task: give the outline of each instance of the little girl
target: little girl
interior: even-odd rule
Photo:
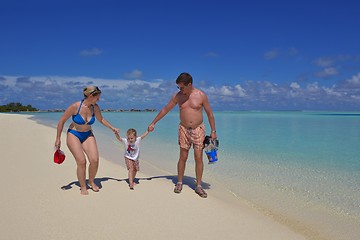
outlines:
[[[121,136],[117,133],[115,133],[115,135],[119,141],[123,142],[125,146],[125,151],[124,155],[125,161],[128,171],[128,178],[130,190],[134,190],[134,180],[137,172],[140,169],[139,164],[140,148],[140,144],[141,140],[145,138],[149,133],[149,131],[145,131],[140,137],[137,137],[137,133],[135,129],[131,128],[127,130],[127,138],[121,138]]]

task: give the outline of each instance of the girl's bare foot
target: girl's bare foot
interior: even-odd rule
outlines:
[[[87,189],[86,188],[85,186],[84,188],[80,188],[80,192],[81,190],[80,194],[83,195],[88,195],[89,194]]]

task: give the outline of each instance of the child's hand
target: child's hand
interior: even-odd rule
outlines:
[[[150,132],[154,131],[154,127],[155,125],[154,124],[150,124],[148,127],[148,131]]]
[[[118,134],[120,130],[119,128],[113,128],[112,131],[116,134]]]
[[[149,130],[147,130],[141,135],[141,139],[143,139],[150,133]]]
[[[120,139],[119,131],[115,132],[114,131],[115,136]]]
[[[114,133],[116,138],[120,141],[122,142],[121,136],[120,136],[118,132],[116,132]]]

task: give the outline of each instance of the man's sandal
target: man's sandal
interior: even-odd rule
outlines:
[[[182,183],[178,183],[175,185],[174,192],[177,193],[181,193],[182,189]]]
[[[201,186],[199,186],[195,188],[195,192],[201,197],[203,198],[207,198],[207,194]]]

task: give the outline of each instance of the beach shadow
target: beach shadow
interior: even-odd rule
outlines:
[[[120,179],[109,177],[105,177],[101,178],[95,178],[94,181],[97,186],[101,189],[102,187],[102,182],[113,181],[121,182],[122,181],[128,182],[128,179]],[[80,188],[80,185],[78,181],[74,181],[70,183],[61,187],[62,190],[68,190],[72,188],[75,185]],[[88,185],[88,180],[86,180],[86,184]],[[87,188],[89,189],[89,185]]]
[[[145,180],[162,179],[166,179],[172,181],[172,182],[175,186],[177,183],[177,175],[165,175],[161,176],[157,176],[145,178],[147,179]],[[188,176],[184,176],[183,179],[183,185],[187,185],[190,188],[194,190],[195,190],[196,186],[196,178]],[[211,184],[204,182],[202,182],[202,187],[205,189],[209,189],[211,188]]]
[[[137,184],[140,184],[142,180],[143,181],[149,181],[159,179],[166,179],[170,181],[175,185],[176,185],[177,181],[177,175],[164,175],[162,176],[156,176],[144,178],[135,178],[134,182]],[[128,178],[119,179],[111,177],[103,177],[101,178],[95,178],[94,183],[101,189],[103,186],[103,182],[112,181],[121,182],[125,182],[129,185]],[[188,176],[184,176],[183,179],[183,185],[186,185],[192,189],[195,190],[196,186],[196,179],[193,177]],[[74,181],[70,183],[61,187],[62,190],[70,190],[74,185],[80,188],[80,185],[78,181]],[[204,182],[203,181],[202,185],[204,189],[210,189],[211,184]],[[88,184],[88,180],[86,180],[87,185]]]

